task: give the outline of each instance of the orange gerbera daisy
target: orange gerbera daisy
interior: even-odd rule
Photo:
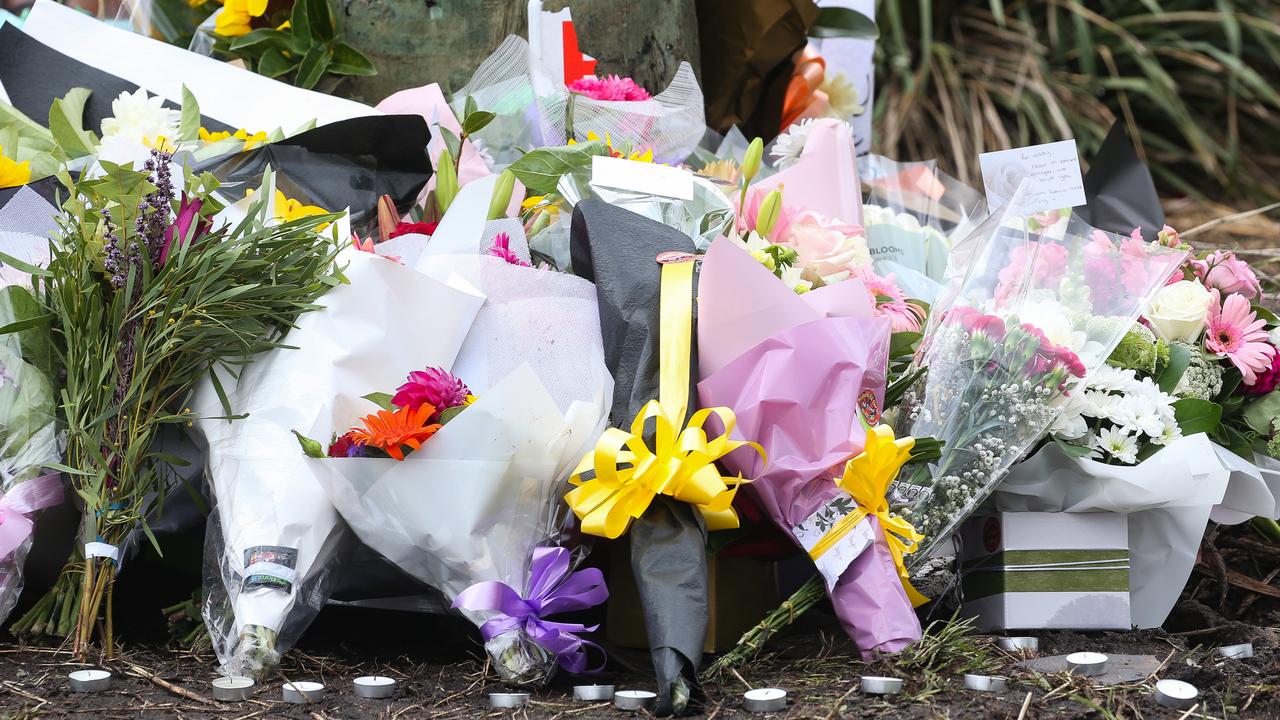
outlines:
[[[395,411],[381,410],[374,414],[363,417],[364,428],[352,428],[351,438],[368,446],[380,449],[398,461],[403,461],[404,455],[401,446],[406,446],[414,450],[441,428],[440,424],[425,424],[435,413],[435,409],[432,405],[424,403],[415,409],[401,408]]]

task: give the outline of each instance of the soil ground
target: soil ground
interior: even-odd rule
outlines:
[[[799,718],[1008,718],[1021,720],[1082,718],[1278,718],[1280,714],[1280,603],[1271,593],[1244,590],[1219,570],[1275,579],[1279,551],[1239,528],[1210,535],[1221,563],[1209,558],[1198,569],[1164,630],[1096,633],[1041,632],[1041,656],[1086,650],[1153,656],[1160,668],[1146,680],[1109,688],[1093,687],[1086,678],[1039,674],[1019,668],[1020,658],[996,649],[994,639],[938,621],[919,645],[894,658],[862,663],[828,609],[820,606],[775,638],[761,655],[707,684],[706,720],[752,717]],[[0,645],[0,718],[122,718],[155,717],[245,720],[252,718],[341,719],[354,718],[411,719],[523,718],[546,720],[636,717],[607,705],[574,702],[571,678],[559,677],[520,712],[495,711],[488,707],[487,694],[502,688],[488,667],[473,627],[458,618],[328,607],[272,677],[249,702],[217,703],[208,697],[216,663],[211,654],[170,649],[161,633],[126,639],[120,659],[108,664],[118,679],[112,690],[97,694],[75,694],[68,691],[66,673],[80,667],[66,651],[11,642]],[[611,666],[600,681],[640,690],[653,686],[645,653],[610,648]],[[1154,678],[1184,679],[1201,689],[1201,702],[1191,714],[1155,704],[1151,689]],[[746,713],[740,699],[747,686],[787,688],[792,701],[786,712],[765,716]],[[399,679],[399,694],[390,700],[364,700],[349,692],[352,678],[377,672]],[[330,689],[325,701],[303,707],[280,701],[280,683],[295,680],[322,680]],[[857,691],[860,674],[904,677],[904,694],[888,700],[866,696]],[[964,690],[961,675],[967,671],[1006,675],[1013,679],[1007,692],[993,696]],[[130,601],[119,611],[117,627],[164,627],[150,608],[151,623],[144,622],[142,603]],[[1256,656],[1244,661],[1217,657],[1216,646],[1252,641]]]

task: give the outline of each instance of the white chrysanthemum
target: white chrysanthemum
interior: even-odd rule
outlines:
[[[800,158],[804,149],[815,119],[809,118],[794,124],[776,138],[769,154],[774,160],[774,165],[777,169],[782,170],[795,164]],[[852,127],[846,122],[840,121],[842,132],[852,134]]]
[[[162,97],[148,97],[146,90],[140,89],[133,93],[124,92],[112,102],[113,117],[103,119],[101,126],[103,138],[111,136],[121,136],[141,142],[154,140],[159,137],[174,138],[178,132],[179,112],[164,107]]]
[[[1091,443],[1097,455],[1106,454],[1126,464],[1133,464],[1137,462],[1138,443],[1136,439],[1123,429],[1113,428],[1104,428],[1095,437]]]

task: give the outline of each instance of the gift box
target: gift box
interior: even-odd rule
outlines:
[[[711,554],[707,556],[708,582],[708,624],[703,646],[704,653],[721,653],[732,649],[745,632],[760,622],[763,617],[781,604],[778,563],[751,558]],[[643,612],[630,560],[630,541],[626,537],[610,544],[608,585],[610,589],[605,628],[608,643],[622,647],[648,648]]]
[[[969,519],[960,530],[960,558],[964,604],[961,615],[975,618],[977,627],[986,631],[1046,629],[1079,630],[1130,629],[1128,517],[1119,513],[1072,513],[1000,512]]]

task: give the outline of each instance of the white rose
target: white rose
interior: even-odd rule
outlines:
[[[1211,300],[1211,294],[1200,282],[1184,280],[1163,287],[1156,295],[1148,307],[1146,316],[1158,334],[1166,340],[1193,343],[1198,339],[1205,326],[1205,316]]]

